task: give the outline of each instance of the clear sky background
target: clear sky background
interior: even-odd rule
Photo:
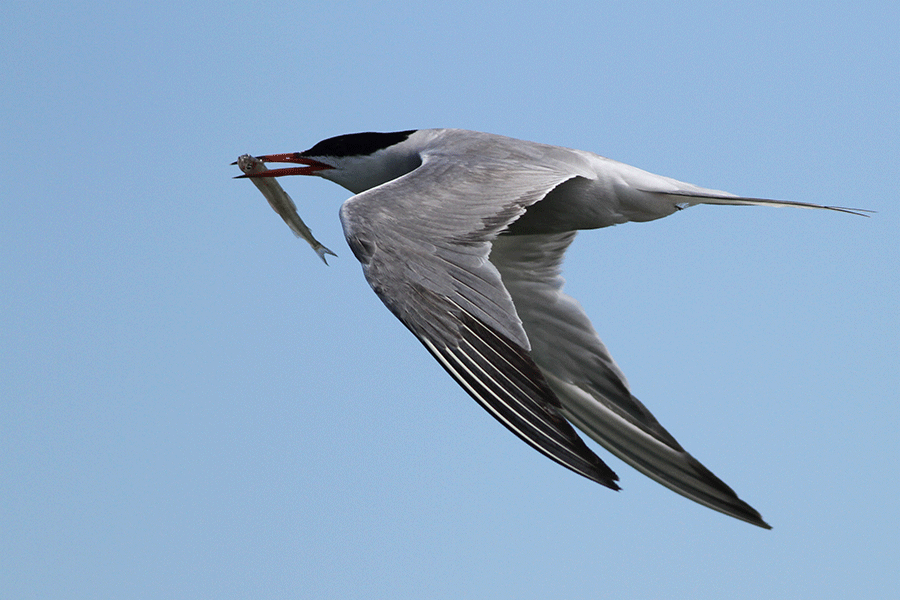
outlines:
[[[900,226],[900,5],[896,2],[592,2],[387,2],[7,3],[0,21],[0,138],[3,146],[0,239],[0,595],[4,598],[693,598],[899,598]],[[791,209],[697,207],[656,222],[582,233],[568,255],[566,278],[640,397],[682,444],[761,512],[774,529],[765,531],[693,504],[597,449],[622,478],[617,494],[557,466],[504,430],[453,382],[371,292],[343,239],[336,211],[348,192],[323,180],[299,178],[283,182],[315,236],[340,255],[326,268],[230,164],[239,154],[296,151],[340,133],[457,126],[593,151],[660,174],[740,194],[873,209],[873,218]]]

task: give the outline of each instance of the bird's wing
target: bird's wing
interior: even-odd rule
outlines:
[[[445,157],[423,154],[423,164],[410,173],[353,197],[341,207],[341,220],[350,247],[361,263],[368,282],[387,307],[407,326],[460,385],[495,418],[534,448],[579,474],[615,490],[617,476],[586,445],[560,412],[560,403],[528,354],[529,341],[496,269],[488,260],[492,239],[531,204],[564,181],[578,174],[562,168],[514,169],[506,158],[507,150],[495,150],[494,154],[481,152],[471,163],[463,156]]]
[[[734,491],[685,451],[631,392],[625,379],[577,301],[562,292],[564,281],[559,272],[565,251],[575,236],[575,232],[536,235],[502,235],[494,242],[490,260],[498,269],[532,345],[531,355],[561,402],[563,414],[602,446],[643,473],[674,491],[711,508],[762,527],[769,528],[757,511],[738,498]]]

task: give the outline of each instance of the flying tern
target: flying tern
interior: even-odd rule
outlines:
[[[770,528],[761,515],[682,447],[638,399],[577,301],[562,291],[561,263],[578,230],[655,220],[696,204],[790,206],[862,214],[856,209],[737,196],[657,175],[584,151],[529,142],[491,134],[453,129],[425,129],[386,133],[354,133],[322,140],[307,151],[256,157],[263,162],[301,165],[244,174],[252,178],[313,174],[336,183],[355,194],[341,206],[340,217],[346,239],[374,292],[456,381],[497,420],[538,451],[582,476],[618,491],[617,476],[577,435],[574,425],[620,459],[666,487],[705,506],[764,528]]]

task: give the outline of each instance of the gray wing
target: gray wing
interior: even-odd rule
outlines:
[[[509,169],[508,150],[493,154],[481,152],[476,164],[467,164],[464,156],[449,160],[423,154],[423,164],[409,174],[355,196],[342,205],[341,218],[348,243],[361,264],[367,280],[386,306],[407,326],[460,385],[495,418],[535,449],[579,474],[615,490],[617,477],[586,445],[562,415],[560,403],[528,353],[529,343],[511,300],[495,267],[487,260],[493,238],[528,207],[562,182],[576,175],[561,168]]]
[[[597,442],[624,461],[663,485],[701,504],[759,526],[769,528],[757,511],[738,498],[734,491],[685,451],[631,392],[625,378],[613,360],[578,302],[562,292],[564,281],[559,273],[564,253],[575,236],[575,232],[535,235],[502,235],[494,242],[490,260],[497,267],[512,298],[532,346],[531,355],[561,402],[564,415]]]

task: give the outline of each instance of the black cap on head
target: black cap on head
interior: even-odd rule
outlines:
[[[372,154],[379,150],[389,147],[405,140],[417,130],[406,130],[408,131],[386,133],[372,132],[367,132],[341,135],[321,141],[308,150],[299,154],[303,156],[313,157],[318,156],[344,157],[349,156],[364,156]]]

